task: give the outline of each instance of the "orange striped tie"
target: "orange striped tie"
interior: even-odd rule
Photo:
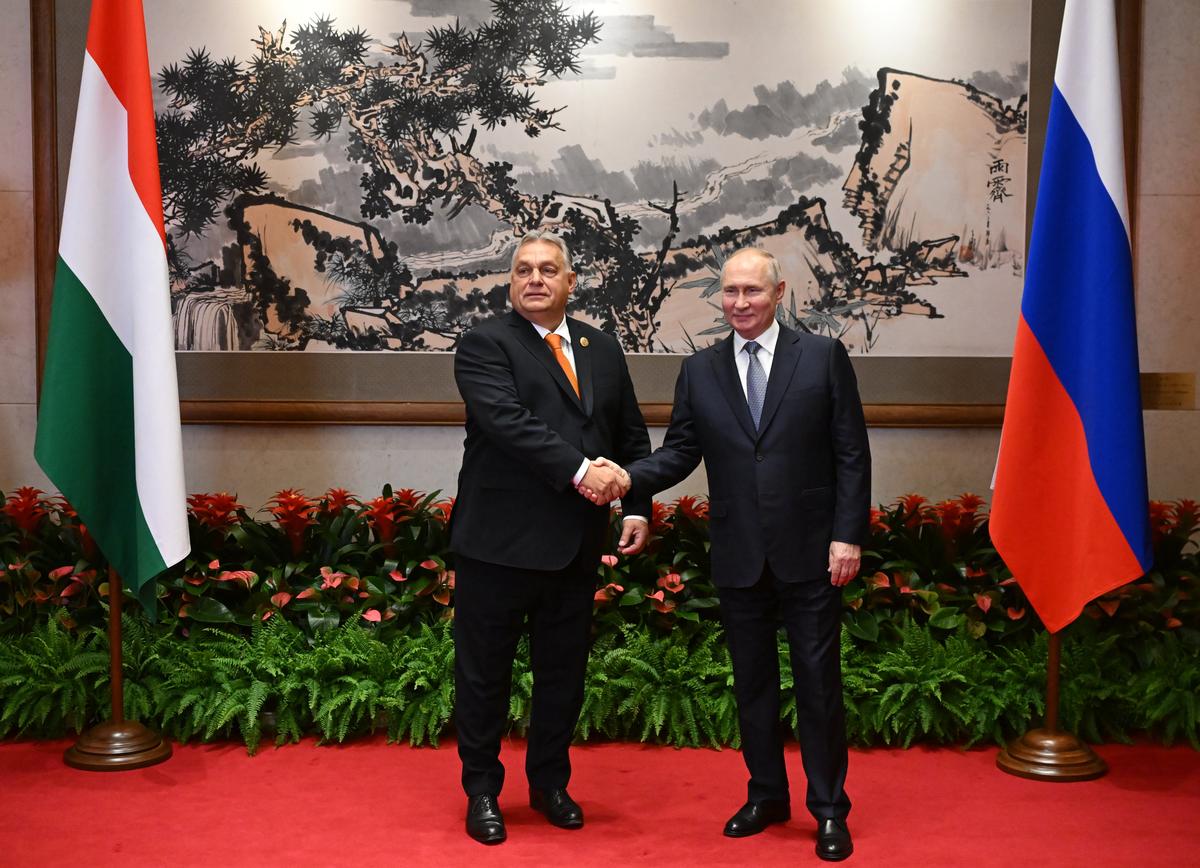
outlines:
[[[574,390],[577,397],[581,397],[581,394],[576,376],[570,362],[566,356],[562,347],[562,337],[554,333],[550,333],[545,336],[545,340],[550,346],[556,359]]]

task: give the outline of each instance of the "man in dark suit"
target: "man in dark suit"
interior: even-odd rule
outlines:
[[[840,341],[783,328],[774,317],[785,287],[773,256],[749,247],[728,258],[722,273],[722,309],[735,334],[685,360],[678,378],[671,421],[662,447],[650,457],[627,466],[634,496],[655,492],[680,482],[704,459],[709,484],[712,576],[717,587],[732,663],[744,757],[750,773],[747,803],[728,821],[724,834],[739,838],[791,817],[780,725],[779,676],[776,635],[781,618],[788,638],[798,709],[799,737],[807,780],[807,806],[818,822],[817,855],[834,862],[849,856],[853,848],[845,820],[851,804],[844,790],[847,756],[840,668],[841,587],[856,575],[869,523],[870,457],[864,418],[853,368]]]
[[[621,464],[649,454],[649,440],[622,351],[614,337],[564,315],[575,278],[566,244],[551,232],[532,232],[523,237],[513,257],[510,285],[511,312],[483,323],[463,336],[455,357],[455,378],[466,407],[466,439],[450,533],[455,559],[456,726],[464,789],[468,797],[466,832],[486,844],[504,841],[507,832],[497,803],[505,775],[498,753],[507,718],[514,653],[527,622],[534,687],[526,763],[531,805],[557,826],[576,829],[584,823],[582,810],[567,793],[570,765],[568,750],[581,708],[597,569],[607,541],[609,510],[578,496],[577,484],[616,497],[623,488],[615,470],[591,462],[608,455]],[[634,554],[646,541],[650,501],[627,501],[620,550]]]

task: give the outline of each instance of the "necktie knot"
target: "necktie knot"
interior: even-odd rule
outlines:
[[[556,353],[561,350],[562,344],[562,336],[555,333],[548,333],[545,338],[545,340]]]
[[[746,342],[744,350],[752,356],[756,354],[761,347],[762,346],[755,341],[751,340]]]

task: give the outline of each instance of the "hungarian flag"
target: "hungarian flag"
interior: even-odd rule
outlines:
[[[93,0],[60,241],[35,448],[35,459],[75,509],[118,574],[153,612],[154,577],[189,552],[178,399],[161,194],[144,20],[140,0]]]
[[[1142,422],[1114,8],[1112,0],[1068,0],[1063,23],[1025,282],[996,473],[991,528],[994,544],[1048,629],[1054,633],[1070,623],[1088,601],[1144,574],[1151,564],[1144,440]]]

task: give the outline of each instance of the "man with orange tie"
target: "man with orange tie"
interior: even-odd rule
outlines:
[[[576,278],[566,244],[552,232],[534,231],[523,236],[512,259],[509,313],[484,322],[464,335],[455,355],[455,378],[466,407],[466,439],[451,527],[451,547],[455,554],[456,730],[467,802],[467,834],[484,843],[500,843],[507,836],[498,801],[505,775],[498,753],[508,714],[512,664],[519,637],[528,628],[534,685],[526,762],[530,804],[559,828],[581,828],[583,812],[566,791],[570,769],[568,750],[581,708],[597,567],[607,543],[608,509],[578,496],[577,485],[618,497],[627,485],[621,472],[592,462],[603,457],[620,465],[649,454],[649,439],[620,346],[612,336],[564,315]],[[640,550],[648,535],[649,501],[624,504],[626,516],[618,548],[627,554]]]

